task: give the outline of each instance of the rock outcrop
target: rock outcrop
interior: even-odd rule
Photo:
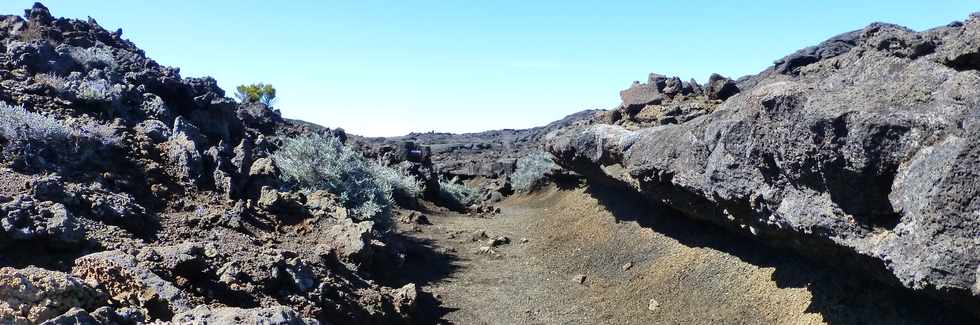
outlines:
[[[563,130],[549,135],[548,149],[560,164],[596,181],[639,193],[657,205],[775,245],[791,247],[814,258],[904,288],[959,304],[975,312],[980,304],[980,242],[978,158],[980,154],[980,67],[977,63],[980,16],[974,15],[965,22],[918,32],[894,25],[877,23],[787,56],[759,75],[743,78],[737,83],[739,91],[705,115],[680,123],[636,129],[613,125],[594,125]],[[645,100],[629,101],[623,104],[650,105]]]
[[[631,87],[620,92],[622,103],[615,109],[603,113],[596,119],[604,123],[621,125],[627,128],[633,129],[658,125],[682,123],[712,112],[724,100],[737,94],[740,90],[735,81],[717,74],[712,74],[705,85],[700,85],[696,80],[683,81],[678,77],[668,77],[651,72],[646,83],[635,81]]]
[[[377,269],[396,274],[400,262],[383,258],[402,255],[387,244],[376,222],[353,220],[336,195],[321,191],[306,193],[282,186],[279,169],[271,157],[285,138],[318,133],[346,140],[346,133],[282,118],[278,110],[267,105],[235,102],[210,78],[182,78],[177,68],[160,66],[118,31],[107,31],[94,20],[55,18],[42,4],[36,4],[22,16],[0,15],[0,323],[105,324],[179,323],[356,324],[394,324],[411,322],[416,305],[415,287],[399,289],[383,286],[373,274]]]
[[[77,219],[69,212],[63,204],[48,201],[38,202],[28,195],[19,195],[11,201],[0,205],[0,228],[0,242],[5,237],[11,240],[24,240],[44,241],[56,245],[65,246],[79,243],[83,239],[84,231],[78,223]]]
[[[97,287],[109,295],[114,303],[127,306],[133,306],[141,309],[143,313],[154,319],[170,319],[174,315],[191,309],[192,304],[187,295],[171,283],[138,263],[137,258],[120,251],[108,251],[89,255],[78,259],[72,273],[93,287]]]
[[[72,307],[93,308],[105,305],[107,301],[105,296],[79,279],[64,273],[46,270],[34,267],[19,269],[5,267],[0,269],[0,323],[7,324],[26,324],[39,323],[53,319],[69,311]]]

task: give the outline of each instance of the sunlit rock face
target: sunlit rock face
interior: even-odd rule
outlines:
[[[789,55],[759,74],[738,80],[738,92],[702,116],[683,122],[649,127],[594,125],[562,130],[549,135],[547,147],[559,163],[596,181],[614,184],[697,219],[713,223],[775,245],[789,246],[826,263],[843,266],[894,285],[975,307],[980,303],[977,280],[980,261],[980,182],[980,63],[980,18],[976,14],[964,22],[919,32],[893,25],[877,23]],[[608,172],[612,166],[621,167],[623,173]]]

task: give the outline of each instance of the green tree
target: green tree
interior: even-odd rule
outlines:
[[[236,88],[236,97],[243,103],[256,103],[260,102],[270,107],[276,102],[276,89],[271,84],[257,83],[258,84],[241,85]]]

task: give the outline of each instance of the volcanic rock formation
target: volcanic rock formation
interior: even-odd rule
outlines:
[[[115,323],[169,322],[222,323],[229,322],[292,324],[317,323],[404,323],[412,319],[418,289],[410,284],[398,289],[382,286],[372,274],[396,270],[399,256],[372,222],[352,220],[332,193],[281,191],[278,169],[269,157],[283,138],[314,132],[346,139],[342,132],[282,119],[277,110],[261,104],[239,104],[225,95],[212,78],[181,78],[178,69],[158,65],[118,31],[105,31],[93,18],[86,21],[53,17],[45,6],[36,3],[24,16],[0,16],[0,238],[0,323]]]
[[[980,218],[980,172],[980,64],[980,15],[975,14],[966,21],[919,32],[895,25],[876,23],[787,56],[762,73],[738,80],[737,92],[701,117],[642,129],[603,124],[564,129],[549,135],[547,147],[561,165],[585,175],[591,182],[602,182],[642,195],[655,204],[774,245],[791,247],[816,259],[868,275],[884,282],[963,305],[975,312],[980,304]],[[661,79],[653,77],[650,83],[625,90],[623,108],[656,103],[637,99],[635,88],[650,88]]]

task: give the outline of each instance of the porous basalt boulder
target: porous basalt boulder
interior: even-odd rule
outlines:
[[[245,197],[252,198],[259,198],[262,187],[277,188],[280,183],[280,172],[273,159],[265,157],[257,159],[250,165],[245,180],[245,184],[242,190]]]
[[[418,290],[415,284],[409,283],[398,289],[391,290],[389,294],[393,306],[396,312],[404,316],[409,318],[414,315],[418,304]]]
[[[373,231],[374,225],[374,221],[367,221],[355,222],[349,219],[339,220],[339,223],[329,228],[324,237],[331,239],[328,242],[337,253],[342,260],[358,264],[363,264],[370,263],[374,252],[373,247],[371,244],[374,239],[374,235]]]
[[[118,225],[131,230],[137,231],[145,229],[147,220],[146,209],[137,202],[131,195],[124,193],[114,193],[95,190],[97,191],[89,191],[83,195],[84,200],[89,204],[89,210],[91,217],[109,224]]]
[[[107,303],[105,296],[94,288],[87,285],[81,280],[65,273],[46,270],[34,267],[19,269],[5,267],[0,269],[0,323],[7,324],[37,324],[58,317],[73,308],[93,309]]]
[[[273,129],[276,124],[282,122],[282,118],[279,112],[264,104],[260,103],[248,103],[239,107],[236,112],[237,117],[241,120],[244,126],[255,130],[264,134],[269,134],[273,133]]]
[[[27,195],[19,195],[9,202],[0,205],[0,246],[4,237],[10,240],[40,240],[54,246],[63,247],[78,243],[85,237],[85,232],[75,217],[63,204],[49,201],[37,201]]]
[[[186,293],[139,263],[136,257],[117,250],[91,254],[77,259],[72,274],[94,287],[108,294],[113,302],[123,305],[140,307],[149,316],[155,319],[169,319],[175,314],[190,310],[192,305]]]
[[[65,325],[88,324],[100,324],[101,322],[93,317],[83,309],[79,308],[73,308],[66,313],[41,323],[43,325]]]
[[[159,120],[150,119],[139,123],[134,129],[137,134],[144,136],[156,143],[160,143],[168,140],[171,135],[171,131],[166,124]]]
[[[708,99],[715,100],[725,100],[739,92],[738,88],[733,80],[717,74],[711,74],[705,87],[704,92]]]

